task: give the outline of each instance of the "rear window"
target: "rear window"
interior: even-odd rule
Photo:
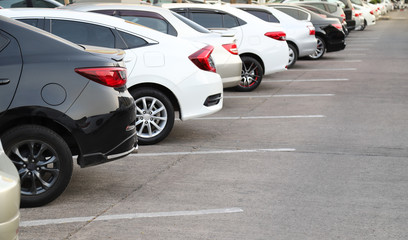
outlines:
[[[245,11],[267,22],[269,22],[280,23],[278,19],[272,14],[268,12],[263,11],[253,10],[248,9],[246,10]]]
[[[114,48],[115,46],[115,36],[109,28],[87,23],[78,22],[74,21],[60,20],[52,20],[51,27],[51,33],[61,37],[75,43],[80,44],[90,45],[103,47]]]
[[[204,27],[198,24],[183,16],[175,12],[172,12],[172,14],[189,26],[195,30],[202,33],[210,33],[210,31]]]

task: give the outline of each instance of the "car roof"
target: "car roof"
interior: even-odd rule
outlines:
[[[154,30],[119,18],[96,13],[75,11],[66,9],[56,9],[34,8],[15,8],[11,9],[0,9],[0,15],[2,15],[13,18],[47,18],[79,20],[85,22],[108,26],[112,28],[115,28],[134,33],[156,41],[175,38],[175,37]]]
[[[239,9],[228,5],[222,4],[202,4],[196,3],[198,4],[184,3],[178,3],[174,4],[163,4],[162,7],[167,8],[185,8],[204,9],[208,9],[221,10],[234,15],[238,17],[247,22],[263,23],[263,21],[256,17],[251,14]]]

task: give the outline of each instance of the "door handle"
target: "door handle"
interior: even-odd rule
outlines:
[[[0,79],[0,85],[4,85],[9,83],[11,81],[8,79]]]

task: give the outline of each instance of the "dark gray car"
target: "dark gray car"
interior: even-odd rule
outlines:
[[[126,156],[135,149],[137,141],[135,126],[135,107],[133,99],[126,87],[126,69],[123,62],[124,53],[122,50],[93,48],[88,50],[83,46],[76,45],[70,42],[21,22],[0,16],[0,136],[5,151],[17,168],[21,179],[22,206],[32,207],[46,204],[58,197],[67,187],[73,171],[73,155],[77,155],[77,162],[82,168],[107,162]]]

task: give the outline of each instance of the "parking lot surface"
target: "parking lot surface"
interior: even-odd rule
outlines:
[[[73,178],[65,193],[52,203],[40,208],[21,209],[20,239],[267,239],[408,239],[407,223],[408,219],[408,151],[407,147],[408,137],[408,93],[408,11],[390,12],[388,19],[383,20],[361,32],[351,32],[346,40],[347,46],[344,51],[328,53],[319,61],[299,60],[293,69],[265,77],[260,87],[253,92],[243,93],[228,90],[224,92],[224,107],[219,113],[203,118],[184,122],[176,121],[173,131],[167,139],[153,146],[140,146],[139,153],[111,163],[74,171]]]

